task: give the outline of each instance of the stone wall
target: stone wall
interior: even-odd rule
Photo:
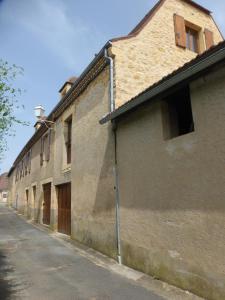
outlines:
[[[204,38],[204,29],[206,28],[213,32],[215,44],[222,40],[221,35],[211,16],[210,16],[181,0],[167,0],[159,9],[155,15],[136,37],[131,38],[124,40],[113,42],[112,51],[115,56],[115,65],[116,81],[115,79],[116,91],[115,97],[117,107],[121,105],[159,80],[163,77],[184,64],[186,62],[194,58],[197,54],[189,50],[177,47],[175,43],[174,22],[173,17],[175,13],[183,17],[188,21],[201,27],[200,37],[205,49]]]

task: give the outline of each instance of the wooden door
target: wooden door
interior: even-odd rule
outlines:
[[[62,233],[69,235],[71,234],[71,184],[69,183],[67,184],[65,184],[58,186],[58,230],[61,234]]]
[[[50,225],[50,221],[51,205],[51,183],[48,183],[43,185],[44,202],[43,205],[43,224]]]

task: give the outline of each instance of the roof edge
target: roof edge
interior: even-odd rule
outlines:
[[[144,91],[127,102],[111,113],[103,117],[99,122],[101,125],[116,119],[122,115],[137,107],[141,104],[150,100],[156,97],[178,84],[180,84],[186,80],[193,78],[193,76],[198,74],[225,59],[225,41],[224,41],[213,47],[201,55],[174,71],[159,81],[148,88]]]
[[[78,78],[72,85],[70,89],[67,93],[59,102],[53,109],[47,117],[46,120],[52,121],[54,118],[54,114],[63,104],[66,99],[73,91],[78,85],[80,82],[87,74],[98,61],[104,54],[105,49],[107,49],[111,46],[111,42],[107,41],[105,45],[103,47],[90,63]],[[42,125],[31,137],[19,153],[14,161],[12,166],[9,171],[8,177],[9,177],[15,168],[16,164],[17,164],[19,159],[25,154],[25,151],[28,151],[32,146],[35,142],[37,140],[49,129],[44,126],[46,125]]]
[[[113,38],[109,41],[114,42],[132,38],[138,35],[139,33],[147,24],[154,16],[158,11],[161,7],[167,0],[159,0],[153,7],[145,16],[145,17],[141,19],[137,25],[133,28],[129,34],[124,36]],[[181,0],[198,9],[202,11],[208,15],[211,15],[212,12],[204,7],[195,2],[191,0]]]
[[[73,83],[72,82],[66,81],[59,90],[58,92],[61,93],[61,92],[67,84],[70,84],[72,87]]]

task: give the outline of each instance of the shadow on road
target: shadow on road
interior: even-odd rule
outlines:
[[[6,300],[11,299],[12,296],[15,295],[16,291],[17,284],[14,284],[12,280],[8,278],[10,278],[10,274],[14,272],[13,268],[8,264],[6,254],[5,256],[1,250],[0,251],[0,299],[2,299]]]

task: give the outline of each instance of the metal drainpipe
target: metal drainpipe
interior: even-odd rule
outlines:
[[[117,256],[118,262],[121,266],[122,262],[121,255],[121,249],[120,228],[120,207],[119,190],[118,177],[117,156],[117,131],[116,133],[117,128],[115,122],[112,123],[114,138],[114,156],[115,154],[114,161],[114,168],[115,188],[115,200],[116,220],[116,231],[117,251]],[[110,89],[109,93],[110,99],[110,112],[114,111],[115,110],[114,89],[114,63],[113,58],[108,55],[108,52],[106,48],[105,50],[105,58],[109,61],[110,67]]]
[[[109,90],[110,96],[110,112],[114,111],[115,109],[114,92],[114,63],[113,58],[108,55],[108,51],[109,50],[105,49],[105,58],[109,61],[110,69],[110,92]]]

